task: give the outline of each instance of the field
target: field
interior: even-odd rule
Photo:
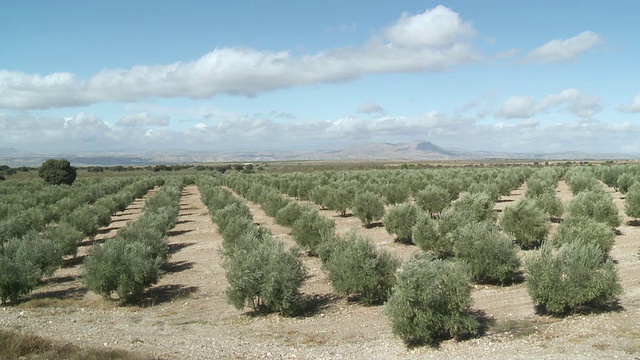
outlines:
[[[91,246],[110,241],[124,225],[140,218],[146,201],[154,196],[164,185],[155,187],[112,216],[109,225],[100,228],[93,240],[83,239],[76,257],[68,257],[61,268],[42,279],[39,286],[15,304],[8,303],[0,312],[0,327],[17,334],[36,335],[59,344],[72,344],[84,349],[116,350],[123,352],[108,356],[169,359],[272,358],[305,359],[486,358],[640,358],[640,228],[635,220],[625,215],[625,195],[601,182],[598,184],[610,195],[622,218],[610,256],[616,264],[623,291],[617,302],[605,308],[582,310],[566,316],[554,316],[537,311],[522,281],[507,286],[472,284],[472,311],[484,321],[484,333],[477,337],[465,340],[445,340],[434,346],[409,347],[394,334],[382,304],[366,306],[335,294],[318,258],[301,252],[300,258],[307,270],[307,277],[300,290],[309,305],[300,316],[286,317],[276,314],[257,314],[249,309],[238,310],[227,303],[225,293],[228,284],[223,266],[222,238],[203,199],[198,184],[208,181],[207,175],[197,175],[200,182],[188,183],[182,188],[176,225],[168,232],[168,259],[163,266],[164,277],[144,292],[142,299],[134,305],[122,306],[114,298],[107,299],[88,290],[84,282],[83,260]],[[335,221],[335,232],[342,235],[354,231],[371,239],[378,249],[385,249],[405,262],[421,251],[418,246],[399,243],[380,222],[366,228],[356,216],[341,217],[334,210],[319,210],[320,214]],[[279,225],[257,204],[240,195],[242,186],[232,186],[254,176],[271,176],[256,174],[225,174],[222,186],[248,205],[254,223],[267,229],[288,248],[295,245],[290,228]],[[526,196],[527,184],[525,180],[506,195],[499,196],[492,210],[499,220],[505,209],[516,204]],[[575,197],[562,177],[556,184],[554,193],[565,206]],[[369,175],[386,176],[385,170],[361,170],[356,174],[365,180]],[[304,204],[313,204],[302,193],[282,195]],[[402,173],[439,170],[390,170],[390,177]],[[537,250],[519,251],[519,257],[525,258]],[[550,221],[551,233],[556,232],[559,221]],[[543,167],[526,167],[528,175]],[[210,179],[218,179],[223,175],[213,175]]]

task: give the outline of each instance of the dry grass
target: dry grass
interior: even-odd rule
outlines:
[[[56,360],[60,359],[79,360],[95,360],[118,359],[132,360],[151,359],[133,353],[121,350],[104,350],[89,348],[81,348],[75,345],[54,342],[35,335],[25,335],[5,330],[0,330],[0,360],[19,359],[45,359]]]

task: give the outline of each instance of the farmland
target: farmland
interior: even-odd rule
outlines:
[[[143,174],[128,176],[80,177],[73,186],[49,189],[34,179],[8,180],[1,183],[3,242],[33,233],[45,234],[84,215],[106,206],[110,217],[83,231],[76,250],[64,254],[61,265],[40,277],[32,290],[8,301],[0,315],[0,326],[15,333],[36,335],[82,347],[126,351],[143,358],[321,358],[548,357],[637,357],[640,352],[640,262],[638,258],[640,236],[636,219],[626,215],[626,193],[632,187],[625,182],[640,176],[637,165],[553,166],[495,166],[419,168],[413,166],[362,170],[331,169],[332,164],[323,164],[321,172],[305,165],[304,172],[295,171],[295,166],[287,165],[283,172],[255,173],[203,171]],[[499,236],[510,238],[522,263],[509,281],[470,281],[471,301],[470,313],[482,324],[479,334],[460,340],[444,338],[429,346],[407,346],[393,331],[380,294],[370,302],[354,289],[343,293],[335,290],[320,245],[308,238],[280,211],[290,204],[299,204],[323,222],[331,222],[332,233],[339,238],[361,237],[405,265],[421,252],[435,253],[454,260],[468,255],[453,246],[458,240],[435,244],[419,242],[414,227],[413,243],[388,230],[386,216],[360,219],[365,210],[355,210],[351,202],[339,203],[366,192],[381,200],[386,215],[400,204],[417,205],[440,230],[450,225],[454,230],[464,221],[451,215],[456,206],[464,211],[478,204],[491,204],[477,215],[499,229]],[[540,253],[540,244],[555,238],[565,220],[583,210],[574,200],[586,192],[604,193],[615,208],[619,222],[605,225],[605,230],[615,228],[615,236],[607,255],[617,272],[623,293],[602,306],[581,306],[561,314],[539,310],[526,288],[526,260]],[[252,226],[263,231],[287,253],[293,249],[306,274],[298,292],[302,307],[294,314],[282,314],[277,306],[270,311],[246,306],[238,309],[227,301],[229,261],[220,214],[232,202],[237,202]],[[160,268],[163,275],[149,282],[133,302],[114,289],[102,296],[88,288],[85,260],[95,254],[94,246],[104,247],[133,232],[136,222],[149,216],[152,200],[172,185],[179,195],[175,201],[176,218],[166,217],[167,229],[158,239],[167,238]],[[544,213],[543,226],[549,234],[532,237],[509,231],[504,216],[533,194],[543,195],[548,187],[565,211]],[[446,189],[451,196],[442,210],[430,202],[425,189],[432,184]],[[126,192],[128,201],[115,201]],[[611,218],[602,217],[596,223],[606,222]],[[252,271],[260,274],[259,264]]]

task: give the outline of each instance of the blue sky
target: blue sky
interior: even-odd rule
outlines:
[[[637,64],[640,3],[629,1],[598,2],[518,1],[257,1],[108,1],[0,1],[0,147],[59,154],[68,152],[274,150],[336,149],[363,142],[401,142],[426,139],[446,148],[518,152],[578,151],[640,154],[640,79]]]

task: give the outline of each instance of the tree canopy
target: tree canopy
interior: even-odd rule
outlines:
[[[54,185],[66,184],[69,185],[73,184],[77,176],[77,169],[71,165],[68,160],[64,159],[57,160],[55,159],[48,159],[42,164],[38,170],[38,174],[46,183]]]

